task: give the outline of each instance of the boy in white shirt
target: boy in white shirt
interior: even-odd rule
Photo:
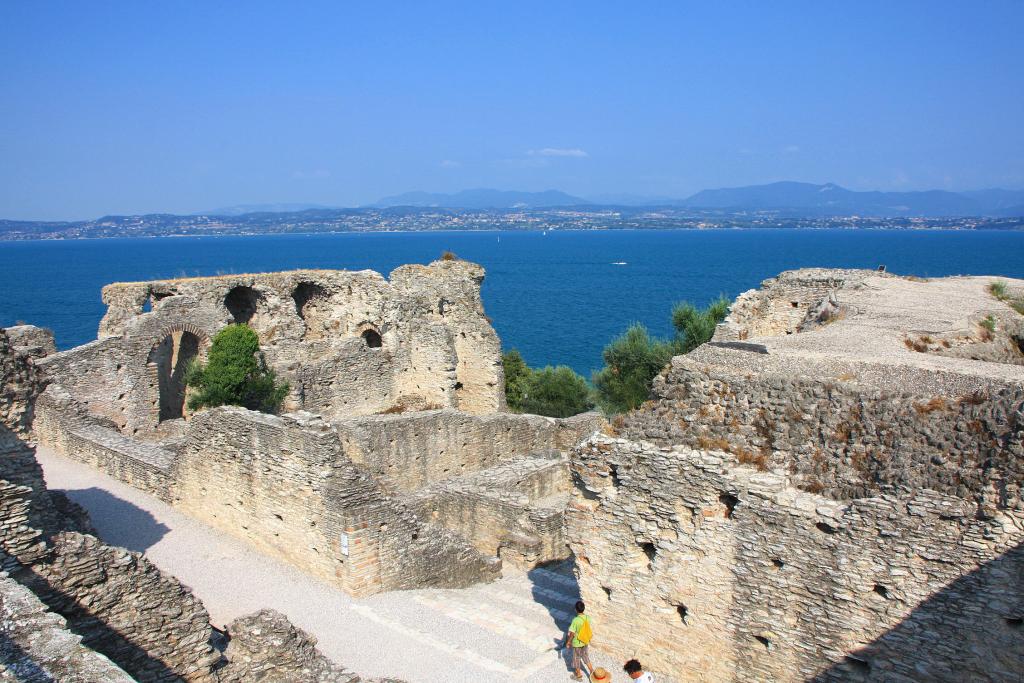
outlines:
[[[639,661],[635,659],[631,659],[624,664],[624,671],[629,675],[632,680],[642,683],[654,683],[654,678],[650,673],[644,672],[642,666]]]

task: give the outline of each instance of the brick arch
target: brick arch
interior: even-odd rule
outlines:
[[[149,410],[153,426],[164,420],[184,417],[185,388],[183,384],[183,374],[187,363],[193,358],[204,360],[210,344],[210,335],[199,326],[186,322],[178,322],[163,326],[148,346],[146,361],[146,374],[150,405]],[[184,360],[181,353],[189,354]]]

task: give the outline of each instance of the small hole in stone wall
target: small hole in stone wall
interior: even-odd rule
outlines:
[[[616,465],[612,464],[609,469],[612,483],[615,488],[619,488],[622,482],[618,475],[618,469]]]
[[[688,609],[684,604],[680,604],[676,606],[677,612],[683,624],[686,625],[687,621],[686,621],[688,614]]]
[[[887,587],[880,584],[875,584],[873,588],[874,592],[883,598],[888,599],[889,595]]]
[[[791,307],[796,308],[798,307],[799,303],[800,302],[795,301],[791,301]]]
[[[1012,617],[1006,619],[1007,625],[1014,629],[1021,629],[1024,623],[1024,619],[1020,617]]]
[[[612,589],[611,588],[606,586],[602,586],[603,591],[605,592],[606,596],[609,601],[611,600],[612,593]]]
[[[411,538],[413,540],[417,540],[418,538],[418,533],[414,533],[416,532],[412,533]]]
[[[784,561],[778,558],[774,558],[773,560],[772,558],[772,563],[776,569],[782,569],[785,565]]]
[[[770,650],[772,646],[771,641],[767,638],[763,636],[754,636],[756,640],[768,650]]]
[[[456,382],[454,386],[454,390],[459,390],[463,389],[463,383],[461,382]]]
[[[851,655],[846,655],[845,661],[853,670],[861,672],[870,672],[871,668],[870,663],[867,661]]]
[[[275,513],[274,514],[274,518],[275,516],[278,520],[283,521],[283,519],[282,515]]]
[[[831,535],[836,533],[836,529],[830,525],[823,522],[819,522],[815,524],[816,528],[824,533]]]
[[[645,542],[639,544],[644,553],[649,561],[649,565],[653,565],[656,558],[657,552],[657,548],[653,543],[649,542]]]
[[[724,493],[719,496],[720,502],[726,507],[725,516],[727,518],[732,518],[735,508],[739,502],[739,499],[733,495]]]
[[[377,331],[370,329],[363,331],[361,336],[368,348],[382,348],[382,337]]]

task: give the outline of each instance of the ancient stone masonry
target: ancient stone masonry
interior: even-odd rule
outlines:
[[[285,417],[268,416],[238,408],[220,408],[195,415],[187,446],[176,466],[175,505],[196,518],[241,537],[257,547],[335,583],[356,595],[430,585],[458,587],[495,577],[500,564],[481,555],[464,540],[445,529],[422,522],[398,500],[389,497],[374,480],[343,456],[338,434],[319,418],[308,414]]]
[[[796,483],[808,490],[848,499],[898,486],[909,490],[925,487],[995,506],[1021,509],[1021,486],[1024,476],[1024,372],[1019,366],[920,353],[904,345],[905,335],[929,329],[936,338],[971,329],[979,314],[1003,305],[986,292],[991,278],[962,278],[951,281],[919,282],[855,272],[814,271],[808,296],[800,288],[803,270],[768,281],[768,294],[786,283],[782,296],[746,293],[711,343],[676,359],[655,382],[651,403],[624,419],[624,433],[631,438],[733,452],[743,462],[763,469],[782,468],[794,475]],[[808,301],[821,294],[821,282],[844,284],[824,297],[842,304],[846,313],[826,326],[798,331],[777,300]],[[768,297],[782,313],[768,322],[750,312],[750,302]],[[781,330],[783,335],[752,337],[742,331]],[[727,341],[730,336],[747,338],[741,343]]]
[[[462,261],[439,261],[427,266],[410,265],[396,269],[387,280],[372,271],[300,271],[108,285],[102,293],[109,310],[101,323],[99,340],[39,361],[48,374],[95,415],[105,417],[126,434],[146,436],[187,414],[183,373],[191,359],[203,357],[213,335],[229,323],[246,323],[256,331],[270,367],[292,387],[284,409],[302,409],[333,417],[449,407],[472,413],[489,413],[504,407],[499,341],[484,314],[479,293],[484,269]]]
[[[904,497],[882,496],[843,503],[787,487],[786,478],[739,465],[734,457],[680,447],[665,448],[597,435],[573,454],[573,471],[579,493],[568,514],[568,534],[578,562],[581,593],[600,628],[600,646],[623,656],[637,656],[653,669],[695,681],[1011,681],[1024,670],[1024,647],[1020,630],[1024,602],[1024,515],[1013,510],[979,517],[976,504],[926,490]]]
[[[235,621],[226,635],[215,633],[203,604],[176,579],[160,571],[141,554],[104,544],[94,536],[73,529],[92,529],[83,511],[58,493],[46,490],[32,447],[4,423],[5,447],[0,459],[0,680],[94,682],[139,680],[143,683],[181,681],[207,682],[252,680],[357,682],[359,678],[326,660],[315,648],[315,641],[296,629],[279,613],[262,613]],[[31,357],[5,344],[7,337],[0,330],[0,366],[5,370],[0,395],[29,402],[17,415],[33,415],[33,391],[22,391],[33,371]],[[71,405],[70,422],[89,422]],[[34,426],[19,419],[13,423],[22,434]],[[227,654],[214,646],[227,640]],[[109,448],[112,454],[121,445],[116,443]]]
[[[499,341],[483,313],[479,292],[484,270],[462,261],[439,261],[427,266],[402,266],[386,280],[372,272],[308,271],[110,285],[103,290],[108,309],[98,341],[39,361],[50,384],[36,403],[35,432],[43,443],[130,484],[354,594],[431,586],[459,587],[496,578],[503,558],[527,567],[569,556],[562,525],[569,486],[566,451],[598,426],[594,414],[565,420],[505,413]],[[246,323],[258,333],[268,362],[293,387],[282,417],[269,416],[229,407],[189,415],[182,375],[191,359],[202,358],[213,334],[231,322]]]
[[[0,643],[0,681],[23,683],[50,683],[57,681],[68,683],[133,683],[134,679],[104,656],[82,645],[81,637],[68,630],[66,620],[51,611],[29,590],[4,574],[0,572],[0,630],[5,636]]]
[[[620,438],[595,435],[570,456],[575,489],[565,530],[577,559],[582,594],[602,628],[598,645],[622,657],[636,655],[654,669],[696,681],[1018,681],[1024,671],[1024,501],[1024,375],[1013,338],[1022,318],[988,292],[993,278],[951,278],[927,281],[871,272],[811,269],[786,273],[739,297],[711,342],[673,361],[655,381],[650,402],[613,423]]]

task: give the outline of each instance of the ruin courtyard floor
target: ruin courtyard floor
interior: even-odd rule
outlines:
[[[507,566],[500,581],[460,590],[434,589],[390,592],[359,600],[277,559],[260,554],[250,546],[189,517],[153,497],[81,463],[67,459],[47,448],[36,451],[50,488],[64,490],[70,498],[87,509],[104,542],[141,552],[159,568],[181,580],[203,601],[218,629],[237,617],[264,608],[276,609],[317,638],[321,653],[367,676],[390,676],[410,681],[490,682],[570,680],[563,652],[554,651],[579,592],[569,570],[536,569],[527,573]],[[595,652],[594,663],[616,672],[621,665]]]

